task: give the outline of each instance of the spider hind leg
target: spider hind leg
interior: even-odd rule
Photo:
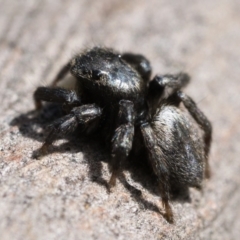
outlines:
[[[165,215],[168,222],[173,223],[173,214],[172,209],[169,203],[170,199],[170,174],[167,163],[166,158],[157,143],[157,140],[152,128],[151,127],[148,123],[145,123],[141,125],[141,131],[143,136],[144,142],[149,154],[149,159],[153,170],[157,177],[160,192],[163,206],[166,212]]]
[[[212,136],[212,127],[210,122],[200,109],[199,109],[194,101],[188,96],[182,92],[178,90],[177,95],[184,105],[189,112],[197,123],[202,129],[204,133],[203,139],[204,141],[205,161],[205,177],[208,178],[209,178],[211,174],[208,160],[209,152],[211,144]]]

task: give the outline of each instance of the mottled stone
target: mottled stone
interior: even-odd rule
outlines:
[[[188,0],[174,1],[159,0],[119,1],[115,0],[89,1],[85,0],[61,1],[8,1],[0,0],[0,50],[0,113],[0,240],[57,239],[179,239],[238,239],[240,234],[240,193],[239,189],[240,175],[239,147],[240,135],[239,121],[240,115],[240,87],[239,82],[240,66],[240,0],[212,0],[192,1]],[[213,142],[210,158],[212,177],[206,183],[202,194],[193,188],[190,193],[190,200],[178,198],[172,202],[175,219],[175,224],[169,224],[158,211],[161,207],[154,177],[145,168],[126,166],[126,180],[121,178],[112,194],[107,194],[106,185],[110,175],[108,167],[109,156],[96,142],[74,136],[57,141],[50,154],[39,160],[31,158],[33,151],[39,148],[46,134],[46,122],[59,114],[49,110],[37,117],[33,110],[32,94],[36,86],[49,84],[61,66],[74,54],[82,49],[96,44],[115,48],[120,51],[131,51],[146,55],[153,65],[154,73],[174,73],[186,70],[192,77],[192,81],[186,91],[198,104],[211,121],[214,129]]]

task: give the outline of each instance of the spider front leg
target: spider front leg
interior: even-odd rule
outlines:
[[[53,102],[62,104],[68,107],[70,107],[79,106],[81,102],[76,92],[69,90],[68,90],[61,88],[42,87],[38,87],[34,93],[34,96],[35,106],[37,110],[41,108],[42,106],[42,101]]]
[[[170,174],[166,158],[163,153],[161,149],[158,145],[157,139],[154,133],[152,127],[147,123],[145,123],[141,125],[141,130],[143,137],[145,146],[146,146],[149,155],[149,159],[152,166],[153,170],[157,177],[159,185],[162,202],[166,212],[166,218],[171,224],[173,221],[173,213],[171,207],[169,203],[170,195],[170,184],[169,180]]]
[[[205,144],[204,148],[205,154],[205,177],[209,178],[210,176],[210,169],[208,160],[209,152],[211,144],[212,136],[212,127],[210,122],[200,109],[199,109],[194,101],[188,96],[182,92],[178,90],[177,95],[189,112],[194,119],[203,130],[204,132],[204,137],[203,135],[204,140],[204,144]]]
[[[135,69],[139,72],[143,79],[147,82],[151,79],[150,78],[152,70],[149,60],[144,57],[144,56],[140,54],[125,53],[120,57],[123,59],[128,63]]]
[[[118,127],[115,131],[112,140],[112,172],[111,177],[109,182],[109,186],[110,188],[116,185],[116,178],[119,172],[119,169],[122,161],[124,161],[127,157],[132,147],[133,138],[134,134],[134,111],[133,107],[134,107],[132,102],[127,100],[121,100],[119,103],[118,123]]]
[[[87,104],[89,105],[85,105],[73,108],[69,114],[55,121],[49,126],[50,130],[50,132],[41,148],[39,150],[35,157],[40,157],[46,154],[48,150],[49,146],[51,146],[53,142],[56,138],[57,136],[62,135],[62,136],[74,131],[77,127],[79,124],[86,125],[92,123],[96,120],[101,116],[102,112],[101,108],[100,108],[94,104]]]

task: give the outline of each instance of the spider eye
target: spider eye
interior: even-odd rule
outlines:
[[[101,70],[93,70],[92,73],[92,79],[95,80],[100,80],[100,79],[103,74]]]

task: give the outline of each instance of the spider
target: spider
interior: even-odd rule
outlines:
[[[143,55],[128,53],[121,54],[111,49],[98,47],[94,47],[74,56],[60,71],[50,87],[38,87],[34,93],[36,109],[40,109],[43,101],[58,103],[62,106],[66,114],[53,122],[50,126],[50,132],[39,151],[39,156],[44,155],[58,135],[64,135],[75,130],[80,125],[87,133],[97,131],[101,132],[111,149],[111,175],[109,183],[110,189],[114,186],[121,169],[121,163],[127,159],[131,150],[137,151],[140,149],[131,149],[137,146],[142,146],[148,155],[148,160],[157,180],[166,218],[169,222],[173,222],[173,213],[170,203],[170,194],[173,189],[186,189],[190,187],[201,188],[203,179],[209,177],[210,173],[208,159],[211,141],[212,129],[210,122],[191,98],[180,90],[189,83],[190,77],[185,73],[157,75],[150,81],[152,69],[149,62]],[[77,82],[74,91],[56,86],[70,72]],[[203,135],[195,132],[192,127],[194,120],[203,131]],[[191,118],[180,107],[181,102],[190,114]]]

